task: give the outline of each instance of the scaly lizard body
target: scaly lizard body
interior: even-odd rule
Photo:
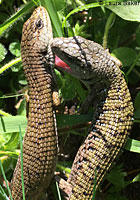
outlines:
[[[71,67],[64,70],[78,78],[86,84],[92,85],[97,98],[96,100],[97,104],[92,124],[89,130],[87,137],[79,149],[75,158],[70,175],[67,181],[71,186],[71,193],[67,195],[69,200],[91,200],[93,195],[93,186],[97,189],[100,183],[108,171],[112,163],[124,145],[126,141],[132,126],[133,116],[133,106],[128,88],[124,78],[120,70],[120,64],[100,45],[96,43],[77,36],[78,37],[64,38],[55,38],[51,44],[53,52]]]
[[[53,73],[54,57],[51,50],[49,43],[53,36],[52,35],[51,23],[47,11],[42,7],[38,7],[24,25],[22,34],[21,49],[22,59],[24,71],[26,76],[29,88],[29,108],[28,123],[26,133],[24,138],[23,147],[23,170],[24,178],[25,194],[26,200],[42,200],[46,199],[45,195],[46,189],[49,185],[54,174],[56,164],[58,148],[57,146],[58,140],[57,135],[55,115],[53,108],[52,96],[54,84]],[[13,200],[22,200],[21,172],[20,157],[19,157],[13,177],[11,185],[12,193]]]

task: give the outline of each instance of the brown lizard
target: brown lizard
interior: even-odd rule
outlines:
[[[85,140],[79,149],[73,163],[71,172],[67,182],[70,188],[67,199],[74,200],[91,200],[93,196],[93,188],[97,189],[100,183],[104,178],[110,167],[126,142],[132,126],[133,116],[133,106],[130,94],[126,82],[120,69],[121,63],[119,62],[113,57],[100,45],[92,41],[83,38],[78,36],[77,37],[63,38],[55,38],[51,44],[53,52],[60,58],[70,66],[70,68],[64,66],[64,70],[76,77],[86,84],[90,85],[90,87],[94,89],[97,104],[91,127]]]
[[[21,48],[21,53],[22,57],[23,67],[28,84],[29,90],[29,106],[28,123],[26,133],[24,138],[23,147],[23,168],[24,180],[25,194],[26,200],[42,200],[46,199],[46,189],[49,185],[54,175],[56,165],[58,149],[58,142],[56,124],[55,113],[53,109],[53,100],[52,102],[54,83],[54,57],[50,47],[50,41],[53,37],[50,19],[46,9],[40,6],[35,10],[31,16],[25,23],[23,27],[22,35]],[[11,187],[13,200],[22,200],[21,172],[20,156],[19,156],[12,180]]]

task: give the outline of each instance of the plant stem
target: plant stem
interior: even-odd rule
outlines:
[[[0,74],[1,74],[6,70],[15,64],[18,64],[16,63],[21,62],[21,57],[19,57],[15,59],[4,65],[4,66],[0,68]]]
[[[23,168],[23,151],[22,138],[21,127],[19,124],[19,130],[20,144],[20,148],[21,154],[20,152],[21,166],[21,176],[22,184],[22,188],[23,200],[25,200],[25,196],[24,187],[24,181]]]
[[[5,180],[8,192],[11,200],[13,200],[12,197],[11,192],[9,187],[8,182],[6,178],[4,170],[0,159],[0,166],[4,180]]]
[[[127,72],[126,75],[127,77],[129,75],[135,66],[137,62],[140,57],[140,51],[139,53],[131,66]]]
[[[108,35],[109,33],[109,30],[113,21],[115,17],[115,13],[112,12],[108,18],[107,22],[106,23],[104,35],[103,40],[103,46],[105,50],[107,46]]]
[[[58,199],[61,200],[61,197],[59,187],[57,182],[56,181],[56,186],[58,195]]]
[[[0,111],[0,115],[7,117],[13,116],[11,115],[10,114],[5,112],[1,110]]]

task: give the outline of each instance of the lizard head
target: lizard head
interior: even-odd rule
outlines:
[[[69,68],[64,65],[60,68],[67,72],[79,79],[86,84],[86,83],[91,84],[98,80],[102,80],[103,79],[107,81],[112,81],[117,75],[120,71],[118,65],[113,57],[99,44],[89,40],[83,38],[79,36],[74,36],[76,37],[62,38],[56,38],[51,42],[52,51],[69,66]],[[60,67],[60,64],[56,66]]]
[[[77,37],[61,38],[54,38],[54,39],[51,44],[52,49],[53,51],[62,61],[57,58],[58,59],[55,59],[55,66],[67,72],[85,83],[88,82],[86,83],[92,84],[94,80],[93,81],[94,76],[92,59],[93,53],[89,48],[89,44],[86,43],[90,40],[84,40],[86,39],[79,37],[81,36],[75,36]],[[97,57],[95,54],[94,58],[97,59]],[[63,60],[66,64],[62,63]]]
[[[41,6],[37,7],[39,8],[36,8],[31,16],[24,24],[22,34],[22,41],[21,43],[22,47],[27,48],[35,49],[38,51],[45,51],[49,43],[53,36],[52,35],[52,31],[50,19],[48,14],[45,8]]]

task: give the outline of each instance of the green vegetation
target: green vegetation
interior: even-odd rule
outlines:
[[[21,132],[24,137],[27,120],[26,119],[26,109],[25,98],[27,91],[26,82],[23,71],[20,54],[20,43],[23,24],[30,16],[35,6],[42,5],[47,8],[51,18],[53,27],[54,37],[58,37],[62,36],[67,37],[78,35],[97,42],[101,44],[106,48],[123,63],[123,72],[130,89],[135,108],[134,119],[135,124],[130,137],[125,148],[128,150],[121,157],[119,164],[115,165],[107,177],[109,184],[101,187],[106,200],[124,200],[129,199],[125,192],[125,188],[136,182],[140,181],[140,166],[138,154],[140,151],[139,133],[140,117],[140,67],[140,12],[140,0],[134,1],[136,5],[130,5],[122,0],[115,1],[109,0],[104,1],[92,0],[39,0],[41,1],[11,0],[9,1],[3,0],[0,3],[0,167],[0,200],[6,200],[8,193],[4,183],[3,172],[5,172],[7,180],[10,182],[12,175],[19,153],[19,132]],[[64,115],[65,112],[69,114],[74,106],[74,113],[77,113],[79,108],[87,93],[87,89],[77,80],[67,74],[63,73],[63,76],[56,70],[59,92],[61,99],[61,106],[58,110],[57,120],[60,133],[58,134],[62,139],[61,146],[65,149],[67,143],[71,137],[83,138],[87,132],[87,128],[82,129],[83,134],[77,131],[77,124],[83,127],[84,123],[87,127],[88,122],[92,119],[93,111],[92,107],[86,115]],[[72,162],[66,161],[64,162],[59,162],[57,166],[57,171],[64,171],[67,175]],[[58,199],[58,194],[55,187],[53,187],[54,195],[54,199]],[[75,148],[75,154],[77,149],[71,141],[72,148]],[[68,154],[64,150],[63,154]],[[79,139],[76,139],[78,144]],[[135,194],[135,191],[130,190]],[[131,167],[129,161],[131,160]],[[61,198],[59,193],[59,199]],[[135,199],[138,199],[136,195]]]

